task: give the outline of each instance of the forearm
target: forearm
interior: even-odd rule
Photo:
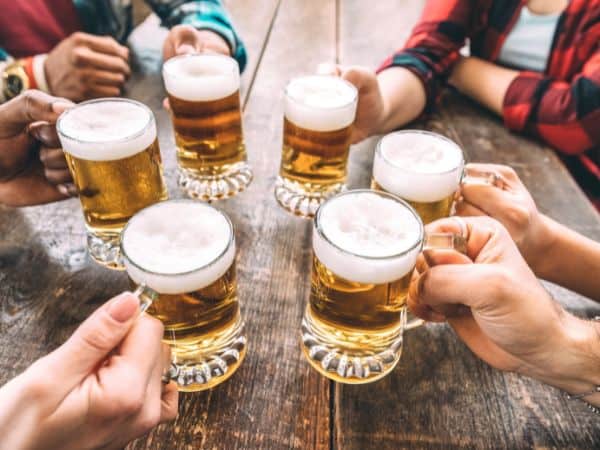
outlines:
[[[35,423],[35,400],[31,398],[27,394],[27,382],[24,376],[20,375],[11,380],[0,389],[0,404],[2,404],[2,408],[0,408],[0,424],[1,448],[8,448],[17,450],[29,447],[27,443],[35,432],[34,421]]]
[[[600,302],[600,261],[600,244],[572,230],[545,216],[542,217],[544,232],[549,238],[542,251],[537,252],[539,256],[529,263],[538,277],[547,280],[565,287]]]
[[[514,70],[508,69],[475,57],[466,57],[458,61],[455,65],[449,79],[449,83],[461,92],[497,114],[502,116],[503,103],[505,95],[512,81],[518,76],[519,72]]]
[[[380,72],[377,77],[383,101],[383,116],[380,121],[377,134],[383,134],[398,128],[412,121],[422,114],[426,103],[426,94],[422,83],[419,78],[407,69],[400,67],[393,67]]]
[[[523,373],[571,394],[575,395],[591,391],[600,385],[600,322],[590,321],[577,318],[565,312],[562,318],[562,328],[563,332],[554,343],[552,351],[548,358],[537,367],[526,369]],[[585,401],[596,406],[600,406],[600,392],[584,397]]]

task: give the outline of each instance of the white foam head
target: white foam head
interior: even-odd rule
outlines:
[[[355,118],[357,102],[357,90],[353,85],[338,77],[323,75],[310,75],[292,79],[288,84],[285,91],[285,99],[284,112],[287,119],[299,127],[315,131],[332,131],[344,128],[352,124]]]
[[[113,98],[106,98],[81,103],[63,113],[59,118],[57,125],[58,132],[63,150],[80,159],[98,161],[117,160],[132,156],[144,150],[152,144],[157,137],[156,124],[153,115],[149,108],[141,103],[132,100]]]
[[[235,246],[232,224],[223,213],[206,204],[189,200],[171,200],[155,204],[141,211],[133,217],[123,231],[121,243],[126,270],[133,281],[139,284],[144,283],[160,294],[175,294],[189,292],[206,287],[225,274],[235,260]]]
[[[462,151],[456,143],[440,135],[433,133],[414,130],[408,130],[388,134],[381,139],[375,153],[373,167],[373,179],[386,190],[407,200],[418,202],[430,202],[442,200],[455,192],[460,182],[464,166],[464,159]]]
[[[313,233],[313,249],[317,258],[330,270],[338,276],[354,282],[379,284],[391,282],[400,279],[414,268],[423,237],[423,226],[418,216],[410,207],[392,196],[368,190],[355,190],[338,195],[325,202],[317,212]]]
[[[240,76],[238,63],[232,58],[222,55],[182,55],[168,60],[163,66],[163,76],[166,90],[169,94],[182,100],[195,101],[211,101],[224,98],[236,92],[240,86]]]

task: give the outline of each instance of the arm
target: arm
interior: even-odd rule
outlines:
[[[586,63],[581,70],[570,82],[555,80],[540,73],[527,71],[523,72],[507,69],[473,57],[465,58],[455,65],[449,82],[462,92],[503,117],[506,126],[513,131],[530,133],[540,138],[553,147],[567,154],[580,154],[600,144],[600,128],[596,125],[600,119],[600,48]]]
[[[209,30],[217,34],[227,42],[231,51],[231,55],[237,60],[241,71],[245,67],[247,60],[246,50],[241,40],[235,31],[228,15],[220,0],[207,0],[169,1],[147,0],[149,4],[155,12],[161,19],[163,24],[169,28],[179,25],[189,25],[199,30]]]
[[[545,251],[541,252],[532,262],[532,268],[539,277],[560,285],[600,302],[600,277],[592,275],[600,273],[600,243],[593,241],[558,223],[546,216],[542,216],[542,220],[551,239]]]
[[[404,48],[389,57],[381,66],[378,71],[382,74],[391,67],[401,67],[409,71],[422,82],[420,89],[424,89],[426,99],[425,110],[432,109],[440,89],[453,66],[459,59],[459,49],[465,44],[466,40],[480,25],[476,22],[483,12],[475,10],[471,2],[464,0],[429,0],[426,4],[420,20],[413,30]],[[395,126],[404,125],[396,121]]]

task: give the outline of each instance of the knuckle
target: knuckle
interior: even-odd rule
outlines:
[[[130,387],[127,392],[120,396],[120,398],[116,399],[116,406],[120,414],[126,416],[133,416],[138,414],[142,411],[145,402],[144,397],[144,393],[141,389],[137,389],[138,392]]]
[[[73,49],[72,54],[72,61],[77,65],[81,65],[83,64],[85,60],[86,48],[83,46],[78,46]]]
[[[85,33],[84,33],[80,31],[75,31],[71,36],[72,39],[76,42],[80,42],[84,40],[85,38]]]
[[[140,427],[147,431],[148,431],[156,426],[160,423],[161,415],[160,408],[147,408],[150,410],[145,412],[140,420]]]

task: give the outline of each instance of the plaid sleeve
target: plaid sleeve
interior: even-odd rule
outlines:
[[[404,47],[386,59],[379,68],[379,72],[391,67],[404,67],[416,75],[422,82],[425,88],[427,100],[426,111],[430,110],[439,95],[440,87],[445,81],[453,65],[459,58],[459,50],[465,43],[474,25],[474,19],[477,15],[472,1],[466,0],[428,0],[421,17]]]
[[[570,83],[565,81],[558,81],[536,72],[522,71],[513,81],[506,92],[503,104],[503,116],[507,127],[518,132],[528,132],[537,136],[555,148],[567,154],[579,154],[593,147],[600,145],[600,44],[596,51]]]
[[[185,24],[190,25],[198,29],[206,29],[211,30],[223,37],[228,43],[232,51],[232,55],[238,62],[241,72],[244,68],[247,61],[247,57],[246,50],[243,43],[235,31],[230,18],[220,0],[147,0],[157,15],[161,18],[163,25],[169,28],[181,24]]]

